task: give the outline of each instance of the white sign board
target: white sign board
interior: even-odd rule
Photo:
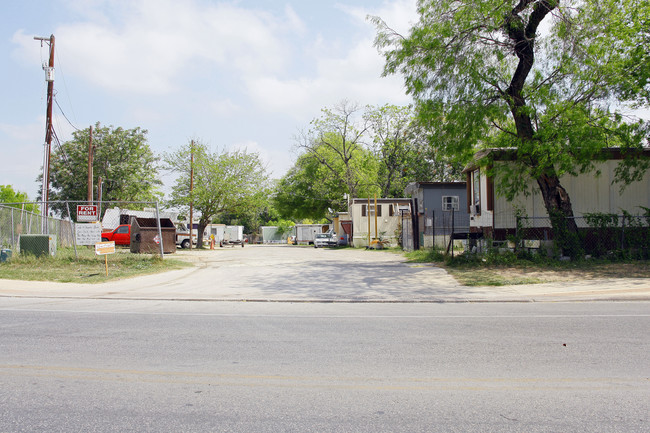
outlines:
[[[113,241],[109,241],[105,242],[99,242],[95,244],[95,251],[96,255],[104,255],[111,254],[115,253],[115,242]]]
[[[97,205],[77,205],[77,222],[93,222],[98,221]]]
[[[75,227],[76,245],[94,245],[101,241],[101,235],[102,231],[100,223],[76,223]]]

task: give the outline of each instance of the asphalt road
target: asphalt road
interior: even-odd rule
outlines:
[[[77,299],[0,298],[0,430],[4,432],[137,431],[294,432],[549,432],[649,432],[650,372],[650,303],[608,303],[371,304],[129,301]]]

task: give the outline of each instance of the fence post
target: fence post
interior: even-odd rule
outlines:
[[[16,245],[15,230],[14,217],[13,206],[11,209],[11,227],[12,225],[11,234],[12,246],[13,250],[16,250]]]
[[[157,224],[158,236],[160,240],[160,256],[162,260],[164,256],[164,250],[163,239],[161,229],[161,225],[159,213],[159,208],[157,200],[155,203]],[[192,241],[192,227],[190,227],[190,245]]]
[[[450,238],[451,252],[451,256],[453,260],[454,257],[454,244],[455,224],[455,212],[453,206],[451,210],[452,228]]]
[[[622,221],[621,240],[621,250],[625,250],[625,213],[622,217]]]
[[[435,224],[436,226],[435,217],[435,210],[432,210],[432,229],[431,227],[432,233],[432,249],[434,250],[436,249],[435,240]]]
[[[72,220],[70,210],[69,203],[70,202],[66,201],[66,205],[68,214],[68,217],[70,221],[72,234],[73,238],[73,244],[75,255],[75,259],[78,260],[77,248],[76,239],[76,226],[74,222]]]

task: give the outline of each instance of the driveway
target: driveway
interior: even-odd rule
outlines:
[[[607,299],[650,299],[650,282],[646,279],[607,280],[495,287],[469,287],[460,285],[442,269],[432,265],[407,263],[402,255],[396,253],[355,249],[317,249],[310,247],[282,245],[256,245],[252,246],[195,251],[179,250],[173,257],[194,262],[195,267],[158,274],[98,284],[72,284],[26,281],[0,280],[0,296],[176,300],[184,300],[361,302],[365,301],[386,302],[545,301]]]

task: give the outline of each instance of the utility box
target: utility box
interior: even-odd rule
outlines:
[[[163,242],[163,253],[174,253],[176,250],[176,228],[170,218],[160,218],[162,240],[158,233],[157,219],[153,218],[145,218],[131,217],[131,228],[130,253],[148,253],[155,254],[160,253],[160,242]]]
[[[55,256],[56,252],[57,240],[56,235],[38,234],[21,234],[19,238],[20,254],[30,254],[39,257],[45,255]]]

